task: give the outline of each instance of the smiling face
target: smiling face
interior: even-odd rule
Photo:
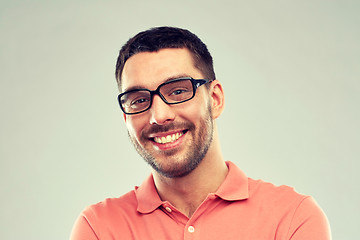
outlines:
[[[139,154],[160,174],[167,177],[181,177],[186,175],[196,168],[205,156],[212,142],[213,130],[213,122],[211,110],[211,103],[208,91],[204,85],[197,89],[195,97],[189,101],[183,103],[172,105],[167,105],[157,94],[153,98],[153,103],[150,109],[145,112],[133,115],[124,115],[124,117],[130,138]],[[191,54],[187,49],[163,49],[157,52],[141,52],[129,58],[125,65],[122,75],[122,92],[135,88],[144,88],[152,90],[156,89],[159,85],[169,80],[181,77],[191,77],[195,79],[200,79],[204,77],[199,70],[195,68]]]

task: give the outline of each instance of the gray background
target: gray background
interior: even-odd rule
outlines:
[[[0,105],[1,109],[0,128],[0,192],[1,196],[0,239],[67,239],[77,216],[84,207],[108,197],[117,197],[139,185],[149,173],[149,168],[135,152],[128,140],[121,113],[116,101],[117,88],[114,76],[114,67],[118,51],[123,43],[137,32],[155,26],[168,25],[188,28],[205,41],[214,58],[217,77],[223,84],[226,96],[226,108],[218,123],[223,151],[226,159],[234,162],[252,178],[260,178],[278,185],[284,184],[292,186],[299,192],[314,196],[326,213],[330,221],[334,239],[356,239],[359,233],[359,139],[360,13],[360,1],[309,0],[301,1],[212,1],[90,1],[11,1],[0,1]]]

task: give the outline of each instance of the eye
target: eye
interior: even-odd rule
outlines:
[[[178,95],[182,94],[186,92],[188,92],[188,90],[186,89],[177,89],[173,91],[172,91],[170,95]]]
[[[134,109],[140,109],[145,108],[149,105],[150,101],[150,97],[147,95],[141,94],[137,96],[131,96],[134,98],[128,99],[127,98],[128,103],[128,107]]]
[[[139,99],[135,99],[131,101],[131,105],[133,106],[136,105],[134,106],[145,103],[149,101],[149,99],[145,98],[137,98]]]

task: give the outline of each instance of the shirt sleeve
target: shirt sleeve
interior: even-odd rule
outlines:
[[[72,232],[70,238],[70,240],[99,240],[99,239],[93,230],[91,226],[83,214],[81,214],[76,221],[73,227]]]
[[[312,197],[305,197],[299,205],[295,212],[288,232],[288,237],[285,239],[294,240],[331,240],[331,233],[329,224],[326,216],[322,210],[315,201]]]

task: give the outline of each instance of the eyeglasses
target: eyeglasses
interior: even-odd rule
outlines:
[[[196,89],[202,85],[212,81],[213,80],[199,79],[194,79],[190,77],[185,77],[171,80],[167,82],[160,84],[157,89],[153,91],[146,89],[136,89],[124,92],[118,95],[118,101],[121,108],[124,113],[129,115],[141,113],[146,111],[150,109],[153,101],[153,97],[155,94],[160,96],[163,101],[168,104],[177,104],[185,102],[191,100],[195,95]]]

